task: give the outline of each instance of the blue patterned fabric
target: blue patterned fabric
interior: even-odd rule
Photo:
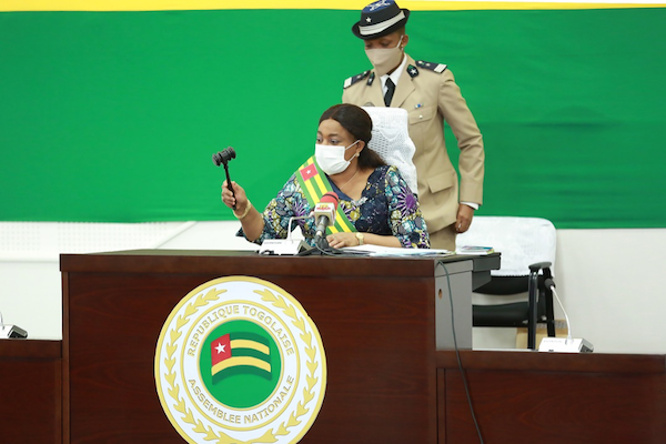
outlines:
[[[333,189],[340,198],[340,205],[349,219],[354,223],[357,231],[382,235],[393,235],[398,238],[404,248],[431,248],[425,221],[422,215],[417,198],[403,179],[395,166],[380,166],[369,177],[360,199],[355,201],[331,183]],[[306,217],[292,221],[292,230],[296,225],[300,226],[307,244],[314,245],[315,223],[314,217],[307,217],[313,211],[304,195],[294,175],[293,174],[275,198],[270,201],[263,213],[264,223],[264,230],[261,236],[253,242],[260,244],[266,239],[287,239],[289,222],[292,217]],[[241,228],[238,235],[244,235]]]

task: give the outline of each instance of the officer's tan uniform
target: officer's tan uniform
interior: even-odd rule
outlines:
[[[409,116],[409,133],[416,147],[414,162],[417,169],[418,196],[431,238],[432,248],[455,249],[455,234],[452,225],[456,220],[459,201],[481,204],[483,195],[484,155],[482,136],[453,76],[445,65],[420,61],[416,62],[406,54],[407,62],[396,87],[391,106],[407,109]],[[371,70],[345,80],[342,101],[361,106],[384,106],[381,80]],[[458,146],[461,151],[459,158],[460,182],[446,150],[443,129],[444,119],[451,128],[458,142]]]

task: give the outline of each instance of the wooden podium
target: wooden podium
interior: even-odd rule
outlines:
[[[499,256],[469,257],[443,257],[444,265],[431,258],[374,258],[347,256],[323,257],[286,257],[260,256],[255,253],[202,251],[194,252],[153,250],[84,255],[61,255],[61,267],[63,282],[63,360],[64,442],[183,443],[164,414],[155,388],[153,365],[156,344],[161,328],[173,308],[184,296],[199,285],[222,276],[250,275],[276,284],[296,298],[316,324],[323,341],[328,369],[326,393],[319,415],[302,443],[341,443],[400,442],[433,443],[437,441],[437,390],[436,349],[451,348],[451,304],[453,300],[461,348],[471,348],[471,288],[489,279],[490,269],[499,267]],[[447,297],[450,285],[453,298]]]

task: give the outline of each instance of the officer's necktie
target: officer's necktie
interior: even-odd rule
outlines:
[[[394,94],[395,89],[395,85],[390,78],[387,78],[385,86],[386,86],[387,90],[384,96],[384,100],[386,107],[390,106],[391,101]]]

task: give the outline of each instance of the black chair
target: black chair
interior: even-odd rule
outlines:
[[[490,282],[476,289],[477,293],[492,295],[513,295],[527,292],[529,298],[525,301],[501,304],[473,305],[473,326],[480,327],[527,327],[528,335],[527,348],[536,350],[536,337],[537,323],[546,323],[547,335],[554,338],[555,334],[553,292],[543,284],[546,278],[552,278],[551,265],[550,261],[529,265],[529,276],[500,276],[492,277]]]
[[[458,236],[457,245],[489,246],[502,253],[502,264],[500,269],[491,272],[491,281],[475,290],[475,293],[500,297],[515,296],[516,302],[483,304],[474,303],[473,308],[473,327],[507,327],[520,328],[527,327],[528,335],[527,348],[536,349],[536,332],[538,323],[545,323],[548,336],[555,336],[554,308],[552,290],[545,288],[544,280],[552,277],[551,267],[555,258],[556,242],[555,226],[547,219],[518,217],[476,216],[469,231]]]

